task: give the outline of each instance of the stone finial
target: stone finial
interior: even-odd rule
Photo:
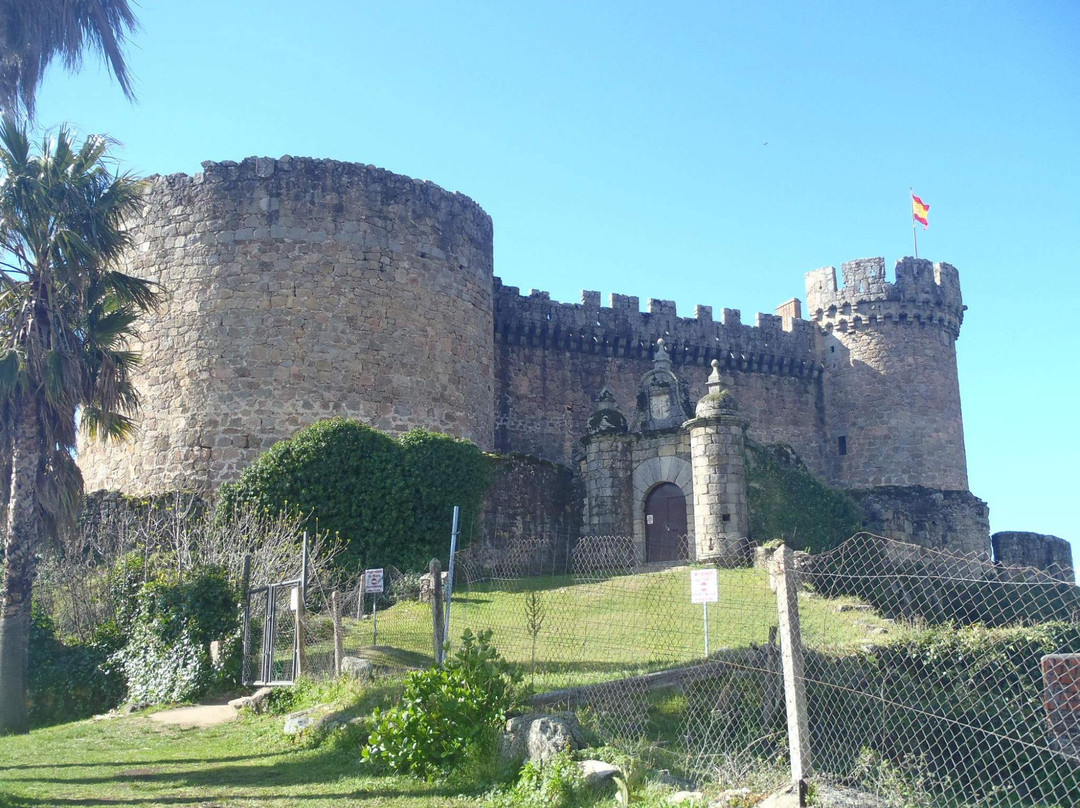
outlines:
[[[737,407],[735,402],[731,395],[730,391],[725,388],[720,373],[720,362],[714,358],[711,363],[713,369],[706,383],[708,393],[700,399],[695,409],[695,416],[700,418],[714,416],[732,414],[736,411]]]
[[[653,359],[655,369],[669,369],[671,364],[670,358],[666,348],[666,342],[662,337],[657,340],[657,349]]]
[[[594,401],[601,405],[598,409],[609,408],[615,407],[615,398],[610,389],[606,386],[604,386]]]
[[[714,358],[711,362],[712,372],[708,378],[707,383],[707,387],[710,393],[714,392],[718,392],[722,389],[723,383],[720,374],[720,361]]]

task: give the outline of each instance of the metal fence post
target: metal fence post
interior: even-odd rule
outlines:
[[[800,784],[800,795],[811,772],[811,764],[806,699],[804,662],[798,605],[798,588],[792,548],[784,544],[775,551],[773,570],[775,577],[782,664],[786,707],[788,738],[792,781]]]
[[[306,588],[308,568],[308,534],[305,530],[303,537],[301,567],[301,575],[298,587],[298,600],[296,614],[296,646],[294,680],[303,674],[306,670]]]

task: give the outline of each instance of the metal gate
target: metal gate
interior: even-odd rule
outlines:
[[[301,579],[293,579],[248,590],[245,604],[243,634],[243,682],[249,685],[272,685],[291,684],[295,680],[299,655],[296,609],[301,587]]]

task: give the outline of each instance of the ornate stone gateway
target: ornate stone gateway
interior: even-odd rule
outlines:
[[[645,505],[646,541],[646,562],[654,562],[684,560],[688,557],[687,538],[686,500],[680,488],[672,483],[661,483],[648,494]]]

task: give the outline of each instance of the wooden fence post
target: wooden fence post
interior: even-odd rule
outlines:
[[[335,676],[341,676],[341,667],[343,655],[343,642],[342,623],[341,602],[339,590],[334,590],[331,594],[331,605],[333,622],[334,640],[334,670]]]
[[[245,554],[243,561],[241,589],[243,601],[242,624],[242,643],[241,684],[248,685],[252,679],[249,674],[250,654],[250,598],[251,554]]]
[[[805,673],[797,597],[798,589],[793,550],[784,543],[775,551],[773,569],[776,587],[782,662],[792,780],[800,785],[800,795],[804,791],[811,769],[805,683]]]
[[[436,666],[442,666],[444,659],[444,628],[441,565],[438,559],[431,559],[429,566],[429,572],[433,581],[433,597],[432,604],[434,639],[434,658]]]

